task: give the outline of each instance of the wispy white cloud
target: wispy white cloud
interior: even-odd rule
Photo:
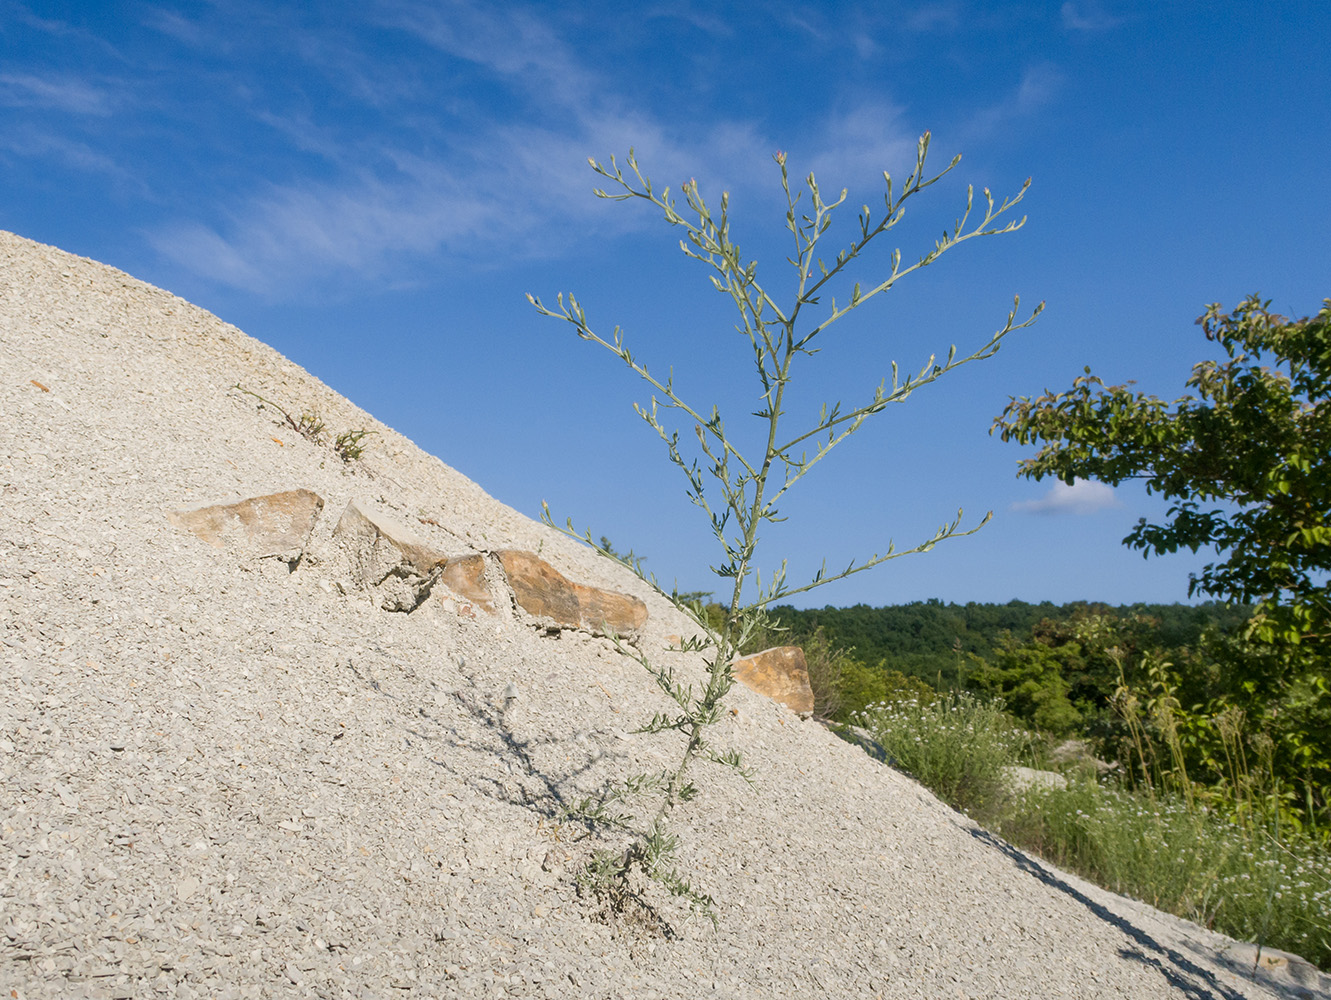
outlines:
[[[435,68],[486,80],[509,110],[503,117],[479,118],[464,98],[398,90],[408,82],[428,87],[408,66],[385,87],[366,85],[359,71],[369,64],[352,31],[331,33],[294,24],[282,34],[284,51],[304,66],[318,68],[355,109],[373,108],[373,131],[352,130],[337,120],[317,118],[300,102],[283,106],[256,98],[247,113],[275,130],[290,150],[319,158],[318,181],[298,167],[292,178],[226,192],[209,218],[193,215],[154,227],[147,235],[158,252],[209,279],[269,296],[301,295],[353,279],[397,282],[427,275],[443,255],[464,254],[475,263],[562,253],[576,239],[652,225],[651,213],[601,210],[590,189],[600,184],[587,165],[587,157],[624,159],[630,145],[658,188],[698,177],[709,200],[725,188],[739,200],[779,198],[771,155],[795,140],[773,138],[755,121],[738,118],[678,123],[661,117],[643,102],[634,102],[551,21],[522,5],[483,6],[468,0],[383,0],[366,15],[378,31],[402,32],[445,57]],[[875,96],[825,120],[807,144],[817,157],[791,160],[800,178],[812,167],[829,188],[878,186],[884,168],[896,172],[913,164],[915,136],[894,104]],[[166,21],[158,26],[196,42],[195,26]]]
[[[906,19],[906,24],[911,30],[919,32],[950,31],[959,25],[960,19],[956,4],[952,3],[937,3],[933,4],[924,4],[913,8]]]
[[[80,115],[107,116],[113,112],[118,102],[117,97],[107,90],[76,77],[45,77],[29,74],[0,74],[0,105],[15,107],[34,107],[52,109]]]
[[[906,125],[903,109],[886,101],[876,100],[862,103],[828,119],[820,136],[815,137],[815,147],[821,151],[813,158],[811,166],[821,183],[837,189],[848,187],[853,192],[864,185],[881,186],[883,171],[888,170],[896,178],[914,166],[918,136]]]
[[[131,191],[141,197],[150,194],[143,180],[109,155],[87,143],[73,139],[54,131],[27,124],[22,124],[7,130],[0,130],[0,152],[70,168],[86,174],[98,174],[111,179],[120,189]]]
[[[1124,18],[1109,14],[1097,0],[1067,0],[1060,9],[1063,26],[1069,30],[1087,32],[1100,32],[1114,28],[1123,22]]]
[[[148,7],[143,10],[142,22],[146,27],[159,32],[183,44],[196,48],[211,48],[213,40],[209,31],[198,21],[189,19],[177,11],[156,7]]]
[[[273,296],[306,282],[326,284],[336,275],[396,279],[442,252],[509,258],[561,251],[569,238],[564,233],[624,229],[633,213],[597,213],[591,191],[596,182],[586,158],[624,157],[631,145],[657,184],[675,186],[692,176],[723,178],[770,146],[741,121],[680,142],[648,112],[626,106],[550,27],[517,7],[494,12],[461,1],[445,5],[392,3],[380,10],[380,21],[405,30],[429,46],[490,71],[524,109],[508,120],[470,121],[457,130],[437,125],[429,139],[413,150],[399,134],[348,138],[334,124],[313,122],[304,114],[256,110],[256,117],[284,135],[294,147],[321,157],[331,168],[332,178],[313,184],[305,180],[267,185],[235,200],[222,217],[210,223],[186,219],[151,231],[148,238],[160,253],[214,280]],[[292,44],[305,60],[318,63],[327,47],[297,41]]]
[[[708,34],[719,37],[732,37],[735,33],[734,28],[722,18],[707,8],[693,5],[676,0],[668,4],[659,4],[644,10],[641,16],[645,18],[659,18],[683,21]]]
[[[157,251],[216,281],[271,296],[282,296],[295,286],[328,286],[350,273],[366,278],[409,283],[411,270],[395,271],[405,258],[430,257],[442,249],[461,250],[484,234],[502,227],[519,227],[530,220],[520,215],[504,218],[502,201],[473,190],[438,165],[421,162],[412,178],[389,184],[367,175],[355,183],[273,186],[247,201],[218,228],[197,222],[182,222],[148,231],[147,238]]]
[[[7,14],[26,26],[56,37],[85,34],[64,21],[42,17],[32,12],[28,5],[21,3],[7,4]]]
[[[1063,84],[1064,76],[1054,64],[1042,63],[1027,68],[1016,87],[997,102],[982,109],[974,115],[963,131],[970,140],[982,139],[1018,120],[1032,115],[1046,107],[1053,101]]]
[[[534,12],[515,5],[484,7],[462,0],[443,2],[399,2],[379,6],[377,16],[381,23],[397,27],[446,54],[486,68],[504,78],[519,78],[520,88],[532,96],[573,107],[581,106],[594,92],[593,77],[549,24],[535,16]]]
[[[1063,514],[1084,515],[1122,506],[1122,502],[1116,497],[1111,487],[1099,482],[1077,479],[1071,486],[1058,480],[1047,493],[1038,499],[1018,502],[1011,505],[1011,510],[1042,514]]]

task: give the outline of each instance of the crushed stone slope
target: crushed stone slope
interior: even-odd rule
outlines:
[[[509,603],[490,615],[434,596],[411,614],[388,612],[342,582],[332,525],[352,500],[396,518],[450,557],[513,547],[539,553],[569,579],[641,597],[651,614],[636,643],[697,679],[700,662],[664,649],[688,623],[632,575],[502,504],[272,350],[193,305],[108,267],[3,232],[0,246],[0,679],[0,983],[16,997],[972,997],[1261,997],[1300,994],[1297,984],[1271,975],[1255,983],[1225,939],[1093,888],[1007,849],[909,780],[792,712],[747,690],[735,690],[717,742],[739,746],[756,773],[751,787],[723,770],[701,775],[702,794],[678,813],[682,869],[718,902],[717,928],[648,890],[645,909],[607,922],[576,891],[575,872],[602,840],[561,819],[563,806],[615,777],[671,761],[674,743],[631,731],[666,702],[640,668],[602,637],[531,621]],[[213,548],[168,521],[170,510],[302,488],[318,492],[326,505],[297,568]],[[237,386],[340,429],[373,429],[364,458],[351,464],[279,424],[280,416]]]

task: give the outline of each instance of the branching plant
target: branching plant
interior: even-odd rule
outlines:
[[[327,428],[319,414],[304,410],[298,418],[278,404],[236,383],[233,388],[258,400],[282,414],[285,425],[317,446],[325,443]],[[343,431],[337,434],[332,445],[333,450],[346,464],[362,458],[365,448],[364,439],[377,431],[362,429]]]
[[[735,328],[750,346],[760,390],[761,450],[747,453],[730,434],[718,406],[697,407],[676,392],[672,377],[658,378],[628,349],[619,326],[608,339],[593,331],[578,299],[560,294],[554,310],[528,294],[537,311],[571,323],[578,337],[607,348],[653,388],[651,402],[634,410],[664,441],[670,461],[687,477],[689,499],[706,514],[725,559],[712,570],[730,584],[720,627],[710,624],[701,604],[662,587],[636,560],[624,559],[569,523],[562,530],[626,565],[671,600],[699,626],[703,638],[684,640],[679,650],[706,652],[707,680],[700,692],[678,680],[670,666],[655,663],[621,644],[619,649],[641,662],[674,705],[669,712],[656,714],[639,732],[678,731],[685,744],[675,768],[630,778],[599,801],[623,803],[634,792],[658,797],[649,823],[615,812],[611,826],[629,833],[633,840],[624,852],[599,855],[583,876],[612,907],[635,872],[647,875],[715,921],[711,898],[689,884],[669,864],[677,842],[667,829],[673,808],[697,794],[689,770],[698,758],[745,771],[737,751],[715,749],[707,730],[722,717],[721,702],[733,684],[732,660],[754,632],[770,625],[766,610],[772,603],[852,575],[903,555],[927,551],[943,540],[971,534],[990,519],[963,530],[961,511],[926,540],[902,551],[893,546],[829,574],[824,564],[807,584],[788,584],[785,561],[764,580],[754,561],[762,526],[780,520],[778,504],[789,490],[868,419],[964,364],[993,356],[1005,336],[1032,323],[1044,305],[1018,321],[1019,298],[1003,324],[981,347],[961,357],[953,346],[943,362],[932,355],[918,371],[900,372],[893,361],[890,375],[859,406],[823,405],[811,427],[791,434],[784,426],[786,395],[797,359],[814,354],[831,325],[964,241],[1018,230],[1025,220],[998,222],[1024,195],[1031,181],[999,205],[985,188],[983,218],[972,225],[973,189],[968,189],[966,210],[923,257],[903,265],[901,250],[892,251],[888,273],[869,284],[854,282],[842,299],[821,305],[834,284],[850,285],[850,265],[901,220],[907,201],[954,169],[960,156],[932,178],[924,173],[930,137],[927,131],[918,142],[916,166],[898,194],[887,172],[884,208],[876,217],[866,204],[858,216],[858,237],[826,264],[818,249],[847,193],[826,203],[812,173],[805,180],[810,203],[801,211],[802,190],[790,186],[785,153],[775,154],[787,207],[785,225],[792,241],[793,294],[783,302],[760,281],[756,262],[745,260],[730,237],[729,196],[723,192],[717,212],[707,204],[695,180],[681,186],[688,214],[680,213],[668,187],[657,191],[630,151],[624,166],[588,161],[612,186],[595,194],[611,200],[643,199],[662,211],[667,224],[684,228],[681,251],[709,267],[712,286],[729,298],[739,318]],[[670,409],[693,428],[697,457],[688,458],[679,433],[664,422]],[[589,819],[607,819],[591,801],[585,804]]]
[[[332,448],[335,452],[344,462],[348,463],[358,460],[363,456],[365,449],[364,439],[378,432],[364,429],[342,431],[336,435]]]

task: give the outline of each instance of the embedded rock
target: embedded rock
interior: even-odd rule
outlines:
[[[364,510],[353,501],[348,504],[334,532],[334,538],[346,554],[355,586],[373,593],[384,610],[410,612],[426,600],[433,586],[443,574],[448,558],[421,541],[404,525],[383,515]]]
[[[802,715],[812,714],[814,707],[814,700],[803,650],[797,646],[779,646],[755,654],[737,659],[731,665],[736,678],[752,690],[773,699]]]
[[[293,567],[302,557],[315,522],[324,504],[323,499],[309,489],[298,489],[239,501],[166,512],[172,524],[190,531],[213,547],[260,558],[276,558]]]
[[[1096,773],[1104,774],[1117,768],[1118,764],[1106,762],[1095,757],[1088,742],[1084,740],[1068,739],[1050,751],[1050,759],[1053,764],[1068,765],[1078,769],[1087,770],[1093,768]]]
[[[551,619],[561,626],[594,632],[622,634],[640,629],[648,617],[644,602],[630,596],[571,582],[550,565],[532,553],[515,550],[506,550],[497,553],[517,604],[531,616]]]
[[[1059,772],[1029,768],[1024,766],[1012,766],[1003,768],[1003,775],[1010,792],[1019,793],[1031,788],[1049,788],[1062,790],[1067,788],[1067,779]]]
[[[465,556],[451,558],[444,569],[439,582],[460,597],[464,598],[488,613],[493,613],[495,609],[491,595],[485,580],[485,557],[478,553]]]

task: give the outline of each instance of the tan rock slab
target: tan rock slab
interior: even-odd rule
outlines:
[[[494,613],[495,609],[492,597],[485,580],[486,561],[484,555],[472,554],[466,556],[450,558],[444,569],[439,582],[458,595],[488,613]]]
[[[234,502],[166,512],[171,523],[189,531],[214,547],[253,556],[276,558],[291,564],[297,563],[303,554],[316,520],[324,504],[323,499],[309,489],[298,489]]]
[[[640,629],[648,617],[646,604],[634,597],[570,581],[549,564],[532,553],[516,550],[507,550],[496,553],[518,605],[529,614],[539,618],[548,618],[563,626],[593,632],[624,634]]]
[[[384,610],[410,612],[426,600],[433,586],[441,577],[448,561],[446,556],[426,544],[403,523],[353,502],[348,504],[334,531],[334,539],[347,556],[353,585],[373,593]]]
[[[814,709],[814,696],[810,685],[806,661],[802,649],[797,646],[779,646],[736,660],[731,664],[735,677],[747,687],[780,703],[802,715],[810,715]]]

